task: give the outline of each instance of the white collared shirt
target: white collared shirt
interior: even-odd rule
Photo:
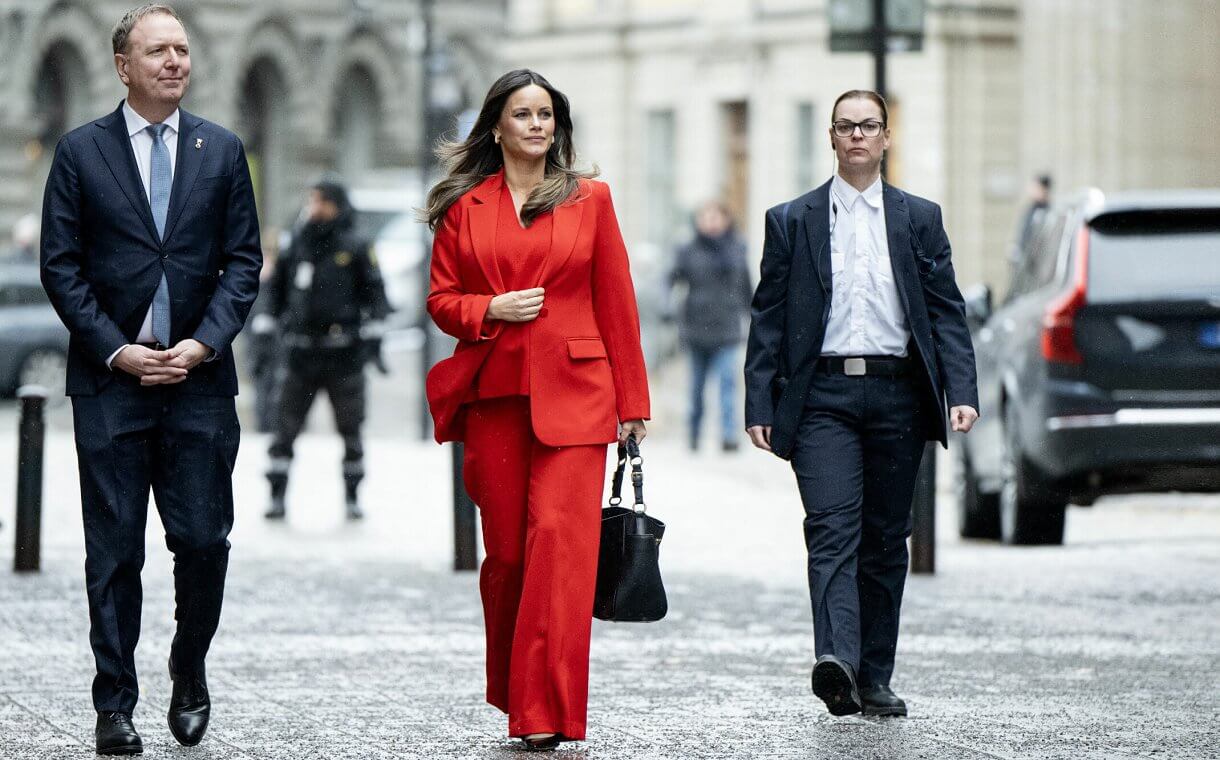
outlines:
[[[145,129],[152,124],[137,113],[124,101],[122,109],[138,170],[145,192],[145,196],[151,204],[151,152],[153,144],[153,136]],[[176,167],[180,112],[178,108],[163,122],[168,127],[163,134],[163,140],[168,150],[170,166],[171,183]]]
[[[822,347],[822,355],[839,356],[906,356],[910,333],[894,277],[889,251],[883,201],[883,184],[879,178],[861,193],[837,174],[831,182],[830,201],[832,292],[830,314]]]
[[[139,174],[145,193],[145,198],[151,205],[151,153],[154,138],[146,129],[151,123],[141,116],[124,100],[122,110]],[[168,127],[162,135],[169,154],[171,185],[176,165],[180,111],[176,109],[164,122]],[[152,309],[150,305],[136,339],[136,343],[155,343],[156,339],[152,331]],[[108,367],[111,363],[126,344],[114,352],[107,360]]]

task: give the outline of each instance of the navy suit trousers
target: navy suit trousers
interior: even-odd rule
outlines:
[[[238,448],[240,430],[233,397],[190,395],[177,386],[140,387],[135,379],[121,375],[94,396],[73,396],[74,424],[80,474],[86,550],[86,576],[91,625],[90,639],[97,666],[92,695],[96,709],[132,712],[139,696],[134,657],[140,630],[142,591],[140,576],[145,554],[144,542],[149,490],[153,493],[174,562],[177,631],[170,651],[176,672],[189,673],[201,668],[219,621],[229,550],[228,535],[233,524],[232,473]]]
[[[914,488],[926,437],[919,408],[923,395],[912,377],[856,376],[815,373],[799,424],[791,462],[806,513],[804,528],[808,553],[808,571],[817,656],[832,654],[855,668],[861,685],[888,685],[893,671],[901,602],[909,561],[906,541],[911,532],[911,508]]]

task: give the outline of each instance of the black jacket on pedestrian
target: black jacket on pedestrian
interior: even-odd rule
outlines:
[[[738,344],[744,339],[744,321],[748,313],[753,290],[749,275],[745,243],[731,230],[714,238],[700,233],[678,250],[675,265],[669,277],[670,288],[680,282],[686,284],[688,289],[680,320],[680,337],[685,345],[698,348],[711,349]]]
[[[831,306],[830,186],[830,181],[807,194],[768,210],[760,282],[753,299],[745,365],[747,426],[772,426],[771,447],[779,457],[790,458],[816,362],[820,355]],[[927,438],[947,444],[947,406],[968,405],[978,410],[975,358],[962,298],[955,281],[950,248],[939,205],[886,184],[882,195],[891,263],[921,374],[927,417],[924,422]]]
[[[269,288],[268,312],[279,321],[282,331],[287,334],[310,337],[335,336],[357,337],[361,326],[365,321],[385,318],[391,310],[387,300],[381,275],[368,243],[354,233],[351,212],[345,212],[331,222],[305,224],[294,237],[286,253],[278,260]]]

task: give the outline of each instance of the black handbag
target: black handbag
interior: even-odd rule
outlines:
[[[594,607],[594,617],[604,620],[622,622],[650,622],[662,619],[667,613],[667,599],[659,568],[659,548],[665,529],[665,523],[646,514],[643,493],[642,459],[634,436],[630,436],[625,445],[618,446],[618,460],[608,507],[602,511],[601,538]],[[630,508],[622,506],[622,484],[628,461],[631,466],[631,477],[635,495],[635,504]]]

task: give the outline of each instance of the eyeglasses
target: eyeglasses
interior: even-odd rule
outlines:
[[[878,136],[884,127],[884,123],[874,120],[868,120],[861,122],[854,122],[847,120],[840,120],[834,122],[832,126],[835,136],[842,138],[848,138],[853,135],[857,127],[865,138],[873,138]]]

